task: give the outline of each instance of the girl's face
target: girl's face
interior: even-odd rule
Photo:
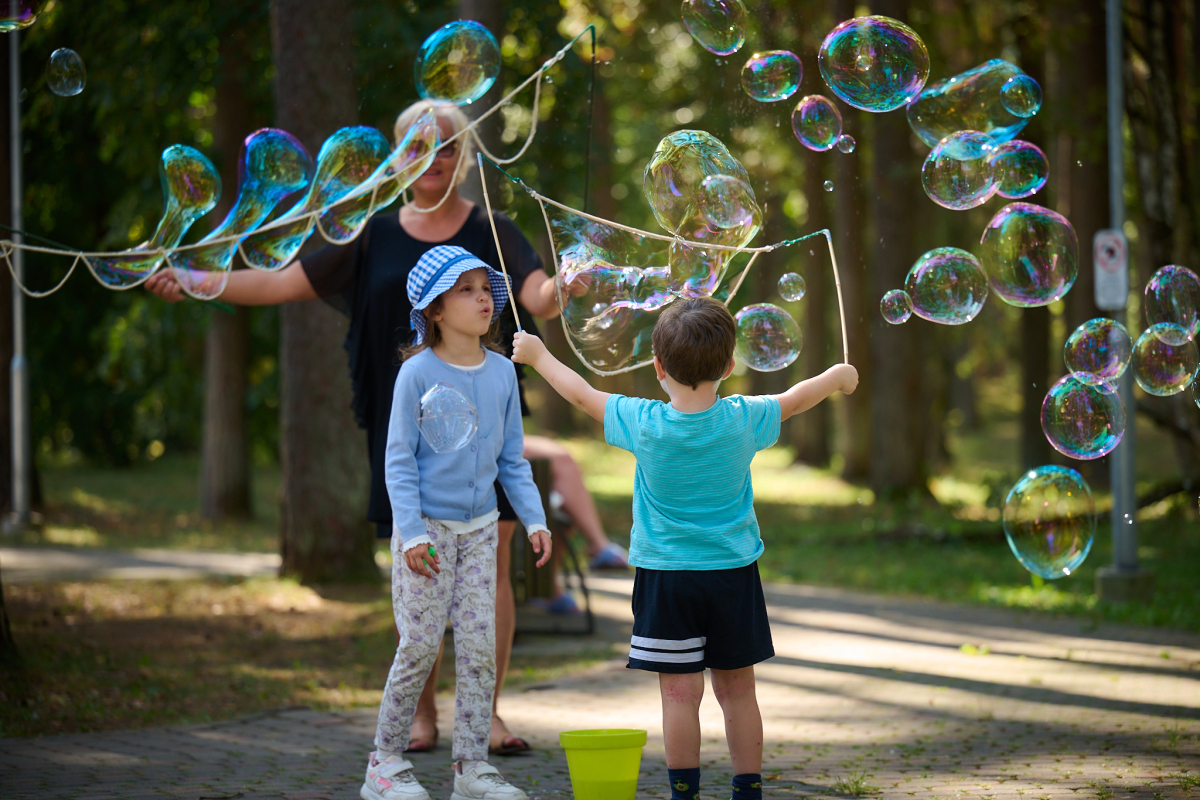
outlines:
[[[483,268],[476,268],[461,274],[453,287],[441,295],[441,308],[429,317],[437,322],[444,332],[449,331],[469,336],[486,336],[491,323],[494,305],[487,270]]]
[[[437,195],[439,200],[454,179],[455,169],[459,160],[458,148],[462,143],[464,136],[449,145],[443,145],[429,167],[413,184],[413,189],[429,195]],[[440,130],[441,140],[445,141],[455,134],[453,124],[447,119],[439,116],[437,122]]]

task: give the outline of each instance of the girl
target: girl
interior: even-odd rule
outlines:
[[[408,747],[417,700],[434,663],[448,617],[454,627],[457,683],[453,751],[455,773],[452,800],[527,800],[525,793],[503,780],[496,769],[486,764],[495,678],[495,601],[498,510],[493,482],[498,478],[527,531],[541,566],[550,558],[551,540],[529,464],[522,456],[523,438],[516,372],[509,359],[484,347],[508,297],[504,277],[459,246],[437,246],[424,253],[408,276],[407,287],[415,345],[407,352],[395,384],[385,458],[385,478],[393,515],[393,608],[401,640],[383,694],[375,742],[360,795],[365,800],[429,800],[402,753]],[[456,451],[437,453],[416,425],[421,398],[436,384],[447,384],[458,390],[476,408],[477,428],[473,437]]]

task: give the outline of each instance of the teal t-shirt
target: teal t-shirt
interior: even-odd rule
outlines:
[[[637,460],[634,484],[630,563],[639,568],[662,570],[714,570],[740,568],[756,561],[764,549],[753,507],[750,465],[756,453],[774,444],[780,435],[781,409],[777,399],[762,396],[721,398],[708,410],[696,413],[681,413],[662,401],[613,395],[606,401],[604,425],[606,443],[632,452]]]

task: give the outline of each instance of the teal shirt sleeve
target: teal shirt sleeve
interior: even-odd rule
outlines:
[[[748,427],[753,433],[756,450],[761,450],[771,447],[778,441],[781,427],[781,407],[777,399],[772,396],[755,396],[746,398],[746,407],[749,413]]]
[[[605,406],[604,429],[606,444],[635,453],[638,442],[640,429],[639,422],[640,412],[643,406],[650,401],[643,398],[633,398],[613,393],[608,399]]]

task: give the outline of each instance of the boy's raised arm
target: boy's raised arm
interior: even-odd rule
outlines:
[[[796,384],[783,393],[776,396],[781,408],[781,418],[785,420],[796,414],[807,411],[838,390],[846,394],[852,394],[858,383],[858,374],[856,369],[848,364],[837,364],[819,375]]]
[[[602,423],[605,415],[605,407],[610,394],[595,389],[580,375],[556,359],[537,336],[524,332],[518,332],[513,339],[513,361],[531,366],[544,378],[558,394]]]

